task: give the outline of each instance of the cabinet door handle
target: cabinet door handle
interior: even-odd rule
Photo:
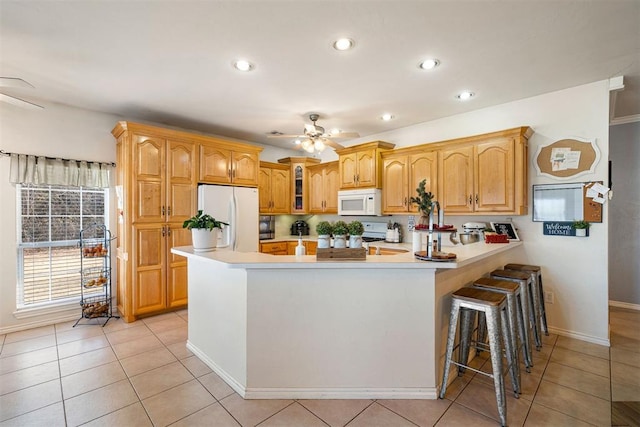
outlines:
[[[161,215],[164,216],[165,216],[165,208],[164,204],[161,208]]]
[[[171,228],[169,227],[167,227],[167,232],[168,236],[171,236]]]
[[[356,175],[354,174],[353,178],[354,184],[357,182]]]
[[[235,178],[236,174],[236,170],[234,168],[232,171],[232,178]]]
[[[477,204],[479,203],[479,199],[478,194],[476,194],[475,199],[475,203]]]
[[[404,199],[403,206],[407,206],[408,204],[408,199],[406,196]]]
[[[356,180],[359,185],[359,174],[356,175]]]
[[[473,204],[472,203],[472,195],[470,195],[469,198],[469,205]]]
[[[162,227],[162,237],[165,237],[166,233],[166,231],[165,227]]]
[[[230,179],[232,175],[231,174],[231,169],[228,169],[228,176]]]
[[[171,206],[168,206],[167,209],[167,216],[171,216]]]

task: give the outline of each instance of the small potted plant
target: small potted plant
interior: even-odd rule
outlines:
[[[334,248],[346,248],[346,236],[348,232],[348,228],[347,223],[341,220],[337,220],[333,225]]]
[[[586,237],[590,226],[590,222],[583,220],[577,220],[572,223],[572,228],[574,228],[576,233],[575,235],[578,237]]]
[[[433,194],[426,191],[426,179],[423,179],[419,184],[416,189],[417,197],[410,197],[410,202],[415,204],[419,213],[420,211],[421,217],[418,224],[425,226],[429,224],[429,217],[431,213],[432,209],[433,201]]]
[[[362,235],[364,231],[364,225],[359,221],[355,220],[348,224],[349,240],[349,248],[362,248]]]
[[[183,222],[183,228],[191,230],[194,252],[204,252],[213,250],[217,245],[219,234],[224,225],[230,225],[227,223],[217,220],[208,214],[204,214],[202,210],[198,210],[198,213],[194,216]]]
[[[330,237],[333,231],[333,227],[330,222],[326,221],[320,221],[316,226],[316,231],[318,235],[318,248],[330,248]]]

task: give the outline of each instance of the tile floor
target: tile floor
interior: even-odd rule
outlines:
[[[99,326],[72,326],[74,321],[0,336],[0,426],[168,426],[340,426],[358,427],[498,425],[495,398],[490,378],[469,372],[452,383],[444,400],[244,400],[185,348],[187,333],[187,311],[180,311],[129,323],[113,319],[103,328]],[[611,364],[609,348],[553,335],[545,338],[543,349],[535,354],[533,371],[529,374],[523,373],[523,393],[517,401],[510,393],[508,400],[508,420],[510,426],[611,426],[611,378],[614,382],[614,400],[637,398],[640,388],[640,313],[621,310],[618,316],[612,313],[612,326],[617,330],[612,336]],[[474,362],[482,369],[487,369],[487,359],[477,357]]]

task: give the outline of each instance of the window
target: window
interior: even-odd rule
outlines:
[[[97,188],[70,187],[25,184],[18,186],[18,274],[17,307],[32,306],[72,299],[78,300],[80,295],[80,267],[79,234],[81,229],[93,224],[106,224],[108,209],[107,189]],[[102,260],[96,259],[88,262],[95,262],[98,267],[102,265]],[[85,260],[85,267],[92,267],[92,265]],[[101,292],[97,289],[89,292]]]

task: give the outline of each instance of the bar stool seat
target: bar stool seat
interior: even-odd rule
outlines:
[[[541,268],[540,266],[534,265],[512,263],[504,266],[504,270],[522,271],[530,274],[539,297],[539,304],[537,308],[537,314],[540,320],[541,328],[545,335],[549,336],[546,314],[546,310],[544,298],[544,291],[542,279]]]
[[[502,357],[503,351],[501,340],[503,344],[514,392],[517,399],[520,391],[516,373],[517,364],[512,357],[514,353],[510,331],[508,324],[507,303],[505,294],[471,287],[466,287],[453,292],[443,377],[439,396],[442,400],[446,393],[451,364],[457,365],[459,374],[468,369],[493,378],[498,411],[502,425],[506,426],[507,414]],[[477,313],[482,312],[485,316],[489,339],[489,349],[491,356],[492,374],[476,370],[468,365],[469,350],[472,345],[472,335]],[[460,317],[460,343],[455,346],[455,337],[458,326],[458,317]],[[453,352],[455,347],[459,349],[458,353],[459,357],[457,362],[453,360]]]
[[[519,352],[521,349],[527,372],[531,372],[531,368],[533,364],[530,348],[528,329],[528,319],[526,310],[526,306],[523,302],[521,285],[515,282],[500,280],[488,277],[483,277],[473,282],[473,287],[501,293],[506,295],[507,299],[507,308],[514,351],[515,349],[514,360],[519,361]],[[484,335],[485,329],[482,322],[479,321],[478,328],[478,340],[484,342]],[[517,368],[518,382],[520,373]],[[483,313],[479,313],[481,318]]]

